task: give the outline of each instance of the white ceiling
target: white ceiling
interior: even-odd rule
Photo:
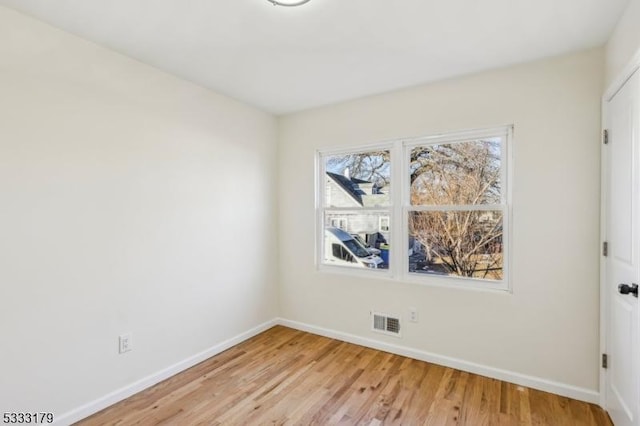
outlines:
[[[194,82],[276,114],[287,113],[483,70],[604,45],[629,0],[314,0],[297,8],[277,7],[264,0],[0,0],[0,4],[19,10],[73,33]]]

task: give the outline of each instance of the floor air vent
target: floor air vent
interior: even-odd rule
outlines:
[[[373,331],[398,337],[400,336],[400,318],[385,314],[376,312],[372,312],[372,320],[373,322],[372,327]]]

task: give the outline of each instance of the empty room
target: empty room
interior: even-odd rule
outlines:
[[[1,424],[112,425],[640,425],[640,0],[489,0],[485,1],[383,0],[0,0],[0,408]]]

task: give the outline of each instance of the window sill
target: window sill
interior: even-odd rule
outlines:
[[[454,277],[442,276],[423,276],[419,274],[406,273],[401,276],[394,274],[388,270],[368,270],[360,268],[353,268],[340,266],[326,265],[323,264],[316,267],[316,273],[346,276],[363,279],[376,280],[384,281],[395,284],[402,284],[451,289],[456,290],[466,290],[495,293],[498,294],[513,294],[513,290],[507,281],[498,282],[476,279],[463,279]]]

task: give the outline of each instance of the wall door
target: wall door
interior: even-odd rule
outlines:
[[[636,71],[618,92],[605,105],[609,141],[605,149],[605,180],[603,188],[605,195],[606,236],[608,243],[608,256],[605,262],[604,304],[608,366],[605,373],[606,408],[616,426],[640,426],[640,399],[639,302],[636,284],[640,284],[640,172],[640,71]]]

